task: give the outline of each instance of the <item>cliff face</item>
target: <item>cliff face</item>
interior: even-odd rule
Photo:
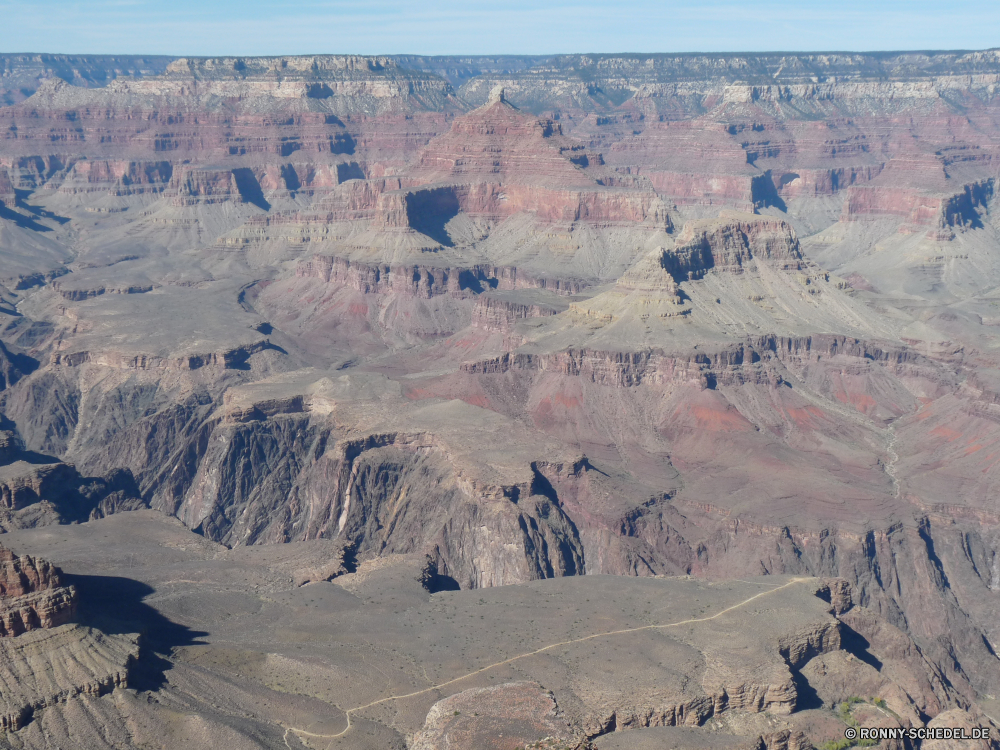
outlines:
[[[496,70],[496,61],[484,60],[477,74],[461,86],[460,93],[473,102],[485,101],[492,86],[502,82],[515,103],[525,102],[544,110],[556,104],[610,110],[632,99],[647,99],[662,112],[689,113],[708,99],[727,96],[730,100],[742,102],[806,99],[831,100],[838,94],[885,102],[890,91],[907,98],[937,98],[939,88],[968,85],[968,75],[987,88],[999,65],[996,50],[964,53],[913,53],[738,55],[562,55]],[[416,62],[422,69],[435,70],[434,64]]]
[[[72,586],[62,586],[59,570],[47,562],[27,556],[18,557],[8,550],[0,547],[0,624],[0,636],[15,636],[39,628],[54,628],[73,620],[76,610],[76,592]]]
[[[462,212],[471,216],[499,220],[527,211],[545,222],[569,225],[575,222],[634,224],[649,221],[667,228],[669,224],[665,209],[652,191],[601,185],[600,171],[589,174],[585,167],[604,164],[600,156],[588,153],[564,137],[559,124],[522,113],[508,103],[500,88],[485,106],[456,119],[449,132],[429,142],[404,179],[410,185],[445,184],[450,187],[418,191],[406,196],[408,225],[413,226],[423,215]]]
[[[44,81],[57,78],[80,87],[100,87],[119,76],[136,76],[161,74],[173,59],[165,56],[117,56],[38,54],[3,54],[0,72],[0,101],[5,106],[15,104],[32,95]]]
[[[678,236],[676,247],[663,258],[663,266],[679,280],[698,278],[713,267],[731,273],[742,273],[744,265],[755,259],[774,265],[784,270],[798,269],[802,268],[802,256],[794,233],[789,226],[780,220],[774,221],[761,220],[756,217],[724,214],[721,220],[688,223]]]
[[[345,427],[316,414],[319,404],[306,405],[301,399],[239,411],[238,423],[224,422],[214,428],[199,469],[180,505],[163,507],[211,539],[233,544],[271,543],[335,537],[350,541],[360,557],[430,552],[440,573],[451,577],[464,587],[480,587],[580,573],[584,563],[575,528],[529,466],[483,473],[464,457],[460,438],[421,433],[379,432],[365,436],[344,434]],[[262,457],[255,470],[247,462],[247,450]]]

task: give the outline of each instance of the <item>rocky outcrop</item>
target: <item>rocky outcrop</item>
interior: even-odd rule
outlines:
[[[904,222],[899,231],[910,233],[930,228],[930,236],[937,239],[949,239],[954,231],[982,225],[981,215],[994,194],[996,178],[990,151],[966,149],[964,154],[957,149],[953,151],[943,150],[936,154],[904,154],[891,159],[877,177],[866,184],[849,187],[841,218],[844,222],[884,217],[898,218]]]
[[[128,353],[111,350],[98,351],[54,352],[51,357],[50,365],[65,367],[78,367],[85,364],[95,364],[116,369],[137,370],[196,370],[206,367],[229,369],[241,367],[249,357],[256,353],[272,349],[273,345],[267,340],[253,343],[221,351],[187,355],[175,357]]]
[[[35,713],[46,707],[66,702],[79,695],[97,697],[128,685],[129,667],[139,658],[138,634],[110,635],[79,625],[64,625],[50,630],[38,630],[13,638],[0,638],[0,680],[7,687],[0,698],[0,730],[16,731],[31,721]]]
[[[522,484],[484,484],[467,475],[467,470],[449,461],[451,449],[430,435],[390,433],[343,439],[307,417],[290,417],[219,426],[183,504],[175,511],[181,519],[211,539],[233,544],[335,538],[352,542],[360,557],[378,554],[430,552],[439,572],[470,588],[577,573],[583,569],[583,560],[574,526],[559,507],[529,480]],[[263,473],[236,489],[230,482],[249,467],[248,456],[260,452],[268,458],[257,465]],[[315,457],[300,464],[304,451]]]
[[[765,106],[785,117],[849,114],[889,113],[920,107],[931,108],[951,90],[971,87],[987,97],[1000,69],[994,50],[964,53],[826,54],[811,53],[736,55],[566,55],[526,61],[522,67],[493,70],[489,58],[482,60],[482,72],[463,83],[459,91],[469,102],[482,103],[497,85],[503,85],[510,100],[539,112],[561,107],[591,112],[612,113],[624,103],[635,111],[669,115],[676,119],[694,115],[720,104]]]
[[[5,54],[0,59],[0,101],[4,107],[18,103],[33,93],[43,81],[56,77],[78,86],[85,87],[101,86],[118,76],[127,75],[138,76],[162,73],[172,58],[165,56],[28,54]]]
[[[805,198],[836,194],[853,186],[866,184],[879,175],[882,169],[882,165],[871,166],[865,165],[830,168],[804,168],[798,167],[793,171],[782,172],[776,171],[772,175],[776,190],[783,199]]]
[[[731,273],[742,273],[745,266],[752,260],[769,263],[784,270],[802,269],[804,261],[794,232],[784,221],[747,215],[725,213],[719,220],[688,222],[678,237],[676,247],[663,258],[664,267],[678,280],[699,278],[712,268]]]
[[[184,169],[170,184],[177,194],[174,203],[179,206],[225,202],[242,202],[243,200],[236,177],[232,170]]]
[[[783,367],[800,368],[809,362],[816,362],[825,357],[837,357],[896,366],[935,367],[926,358],[909,349],[887,343],[834,335],[819,335],[805,337],[762,336],[749,339],[746,343],[700,352],[674,354],[661,351],[626,352],[573,349],[554,354],[508,353],[490,359],[465,363],[461,369],[469,374],[490,375],[518,371],[551,371],[585,379],[603,385],[628,387],[642,384],[695,383],[709,389],[720,385],[771,384],[779,381]]]
[[[14,187],[5,168],[0,168],[0,206],[13,206],[16,201],[16,195],[14,191]]]
[[[403,69],[391,57],[334,56],[330,55],[275,58],[180,58],[169,63],[163,75],[115,81],[109,88],[112,93],[159,97],[170,96],[233,99],[268,96],[278,99],[300,99],[320,101],[340,98],[363,102],[383,100],[396,105],[423,102],[446,105],[453,94],[450,85],[436,77]]]
[[[377,264],[354,261],[335,256],[315,255],[311,259],[302,261],[296,267],[296,276],[302,278],[315,278],[331,284],[344,285],[365,294],[390,294],[413,296],[426,299],[443,294],[468,298],[476,297],[484,290],[512,291],[522,289],[542,289],[564,295],[579,293],[588,284],[581,280],[539,277],[514,267],[500,267],[484,264],[458,268],[412,265]]]
[[[128,470],[115,469],[102,477],[84,477],[71,465],[63,463],[32,463],[24,458],[36,458],[25,452],[19,436],[6,439],[9,463],[0,466],[0,528],[5,530],[32,527],[62,522],[79,522],[120,512],[146,507],[133,478]]]
[[[43,496],[49,497],[55,492],[60,492],[78,476],[73,468],[65,464],[59,463],[33,465],[23,461],[16,461],[0,468],[0,507],[13,511],[21,510],[29,505],[39,502]]]
[[[99,192],[120,196],[162,192],[170,186],[174,167],[170,161],[132,161],[101,159],[83,159],[75,162],[59,188],[59,193],[72,194]]]
[[[385,226],[400,226],[404,216],[408,226],[417,226],[433,214],[448,216],[459,211],[469,215],[498,220],[527,211],[543,222],[567,225],[580,221],[598,225],[647,223],[667,230],[671,224],[665,208],[652,190],[604,186],[580,166],[592,162],[575,154],[580,145],[567,142],[558,123],[525,115],[509,104],[500,90],[485,106],[455,121],[450,131],[431,141],[405,176],[410,186],[430,186],[398,196],[406,207],[381,211]]]
[[[901,218],[910,225],[938,228],[962,227],[979,220],[977,209],[981,209],[989,202],[994,190],[994,179],[988,178],[982,180],[957,186],[954,193],[933,195],[919,189],[875,186],[859,186],[849,188],[843,216],[844,220],[854,221],[868,217],[889,216]]]
[[[560,747],[571,748],[582,747],[584,741],[559,715],[558,708],[552,695],[533,682],[516,682],[485,688],[475,688],[458,693],[435,703],[428,713],[422,730],[415,735],[410,746],[413,750],[435,750],[442,747],[484,747],[501,737],[511,747],[536,748],[558,743]]]
[[[152,284],[135,283],[120,286],[104,285],[99,285],[89,288],[68,288],[65,282],[56,281],[53,286],[63,298],[69,301],[80,301],[107,294],[141,294],[152,290]]]
[[[511,332],[516,321],[529,318],[555,315],[559,311],[552,307],[539,304],[529,304],[486,295],[482,295],[477,301],[472,314],[472,326],[486,330],[507,334]]]
[[[46,590],[0,600],[0,636],[16,636],[35,629],[56,627],[72,620],[76,609],[76,597],[73,587],[60,587],[54,589]]]
[[[47,562],[27,556],[18,557],[8,550],[0,547],[0,636],[17,636],[23,633],[40,628],[54,628],[71,621],[76,612],[76,593],[74,587],[62,585],[59,569]]]
[[[0,341],[0,391],[12,386],[22,378],[37,368],[37,361],[24,353],[8,348],[4,343]]]

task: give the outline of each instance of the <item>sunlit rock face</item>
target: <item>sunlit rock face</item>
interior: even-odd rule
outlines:
[[[8,550],[0,548],[0,634],[4,636],[17,636],[27,631],[42,628],[53,628],[71,621],[76,612],[76,592],[72,586],[67,587],[62,585],[58,568],[43,560],[36,559],[26,555],[19,557]]]

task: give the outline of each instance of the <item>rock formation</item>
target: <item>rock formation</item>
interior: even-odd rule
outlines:
[[[532,747],[556,744],[565,747],[580,746],[573,738],[568,725],[557,720],[556,705],[552,696],[533,683],[509,683],[494,687],[469,690],[439,701],[431,709],[427,716],[424,729],[416,735],[412,747],[416,750],[432,750],[444,746],[487,747],[502,740],[505,744],[524,747]]]
[[[76,612],[76,592],[72,586],[62,586],[59,569],[45,561],[27,556],[18,557],[8,550],[0,547],[0,564],[2,568],[0,575],[0,636],[17,636],[28,631],[40,628],[53,628],[71,621]]]
[[[121,589],[124,611],[110,626],[81,598],[82,625],[62,624],[76,600],[41,563],[10,557],[4,644],[41,644],[9,658],[52,678],[9,703],[20,747],[163,744],[292,747],[364,725],[374,747],[489,735],[509,704],[523,708],[522,745],[546,740],[616,747],[611,736],[669,725],[711,729],[720,746],[795,750],[837,739],[845,719],[921,727],[934,720],[987,722],[999,687],[1000,513],[994,503],[1000,448],[998,145],[1000,61],[995,50],[967,53],[487,57],[116,58],[6,55],[0,76],[0,414],[0,525],[13,547],[65,563],[80,587]],[[721,613],[746,586],[769,591],[768,575],[815,579],[815,596],[745,612],[737,629]],[[691,576],[702,600],[675,615],[698,626],[675,638],[633,629],[661,622],[663,577]],[[574,641],[538,674],[520,662],[492,682],[447,683],[524,647]],[[151,640],[140,665],[141,697],[122,690],[141,629]],[[563,592],[561,621],[540,631],[541,587]],[[298,657],[319,604],[326,607],[317,662]],[[594,639],[599,593],[606,626],[630,632],[622,651]],[[631,681],[600,677],[618,655],[645,665]],[[489,615],[488,653],[456,650]],[[271,634],[247,655],[248,628]],[[406,704],[393,698],[447,682]]]

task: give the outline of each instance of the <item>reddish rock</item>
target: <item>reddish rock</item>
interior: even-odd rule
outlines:
[[[527,318],[548,316],[557,314],[558,310],[543,305],[518,303],[489,296],[481,296],[473,309],[472,320],[473,327],[503,333],[510,333],[516,321]]]
[[[849,221],[870,217],[889,216],[902,218],[909,225],[942,229],[963,226],[978,220],[976,210],[985,207],[994,193],[995,177],[972,174],[970,170],[989,168],[991,161],[988,154],[973,154],[960,161],[957,155],[947,157],[935,154],[909,154],[892,159],[878,176],[865,185],[856,185],[849,188],[842,218]]]
[[[75,162],[68,172],[66,179],[59,189],[59,193],[72,194],[91,192],[107,192],[116,196],[139,194],[149,192],[161,192],[167,188],[173,174],[173,164],[167,160],[155,161],[95,160],[86,159]]]
[[[531,212],[544,222],[566,224],[581,221],[599,224],[651,222],[664,228],[670,226],[666,211],[652,190],[607,186],[598,181],[597,175],[588,173],[584,167],[600,160],[581,152],[579,145],[563,137],[559,123],[526,115],[508,103],[500,89],[485,106],[455,120],[449,132],[431,141],[402,180],[411,190],[385,198],[379,212],[381,223],[390,227],[412,226],[415,214],[457,212],[499,220],[521,212]]]
[[[30,630],[56,627],[72,620],[76,609],[76,594],[74,586],[62,586],[59,569],[45,561],[25,555],[18,557],[8,550],[0,547],[0,636],[15,636]]]
[[[612,146],[607,157],[608,164],[622,171],[648,179],[658,193],[680,205],[722,205],[749,211],[762,203],[770,178],[761,170],[749,163],[747,153],[721,123],[694,120],[686,122],[657,124]]]
[[[882,165],[874,166],[850,166],[830,168],[797,168],[792,171],[775,171],[771,175],[777,191],[784,200],[803,197],[814,197],[826,195],[833,195],[852,186],[866,184],[880,173]]]

